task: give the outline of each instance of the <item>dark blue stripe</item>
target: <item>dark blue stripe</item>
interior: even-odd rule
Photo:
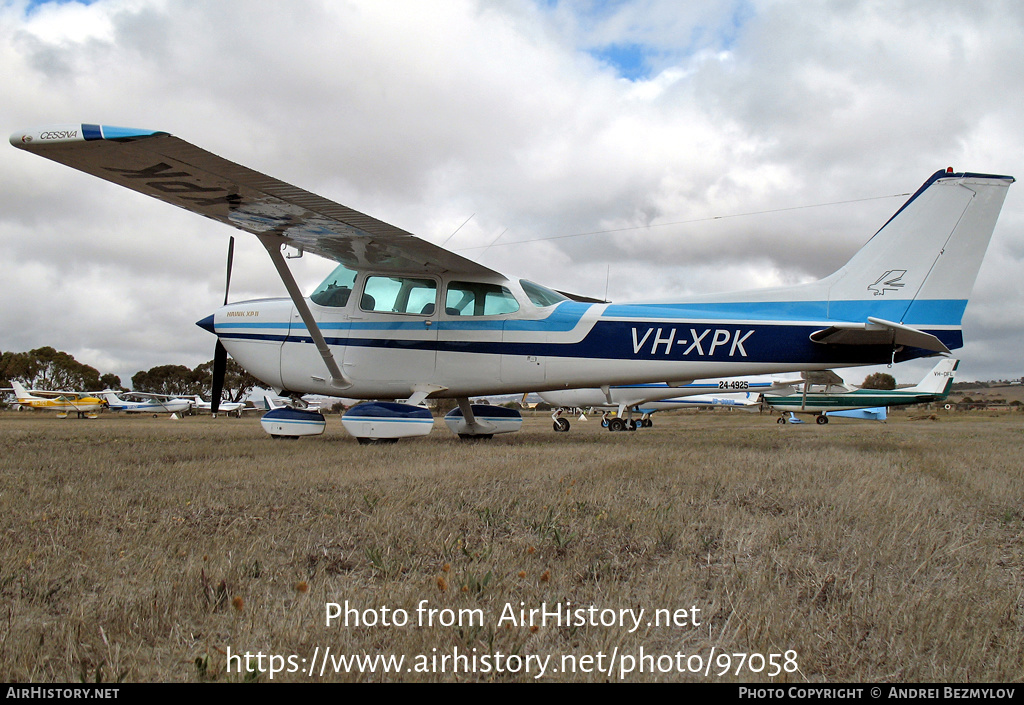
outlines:
[[[722,324],[610,321],[598,321],[582,341],[569,343],[483,341],[461,341],[327,337],[326,342],[331,345],[406,350],[426,350],[503,355],[660,361],[680,361],[813,364],[877,364],[890,362],[890,349],[883,345],[824,345],[812,342],[808,337],[822,326],[775,325],[753,324],[748,325]],[[249,333],[221,334],[224,339],[261,340],[271,342],[311,343],[309,336],[290,336]],[[926,330],[952,350],[964,346],[961,330]],[[900,361],[935,354],[918,348],[904,348],[894,359]],[[717,331],[722,331],[718,338],[728,335],[728,341],[710,350]],[[658,339],[666,340],[671,337],[674,342],[670,351],[664,343],[655,344]],[[693,331],[702,338],[699,348],[693,345]],[[741,338],[742,350],[732,343]],[[639,348],[634,350],[634,330]]]
[[[494,405],[472,404],[471,407],[474,416],[480,418],[522,418],[518,410]],[[451,411],[446,414],[446,418],[463,418],[464,415],[460,407],[456,407]]]
[[[307,422],[325,423],[325,418],[321,413],[291,408],[278,408],[270,411],[263,415],[262,419],[266,419],[293,422],[297,421],[302,422]]]

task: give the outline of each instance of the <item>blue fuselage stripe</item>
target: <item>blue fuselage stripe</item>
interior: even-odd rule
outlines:
[[[859,300],[849,301],[745,302],[698,304],[675,304],[609,305],[603,316],[607,318],[651,318],[653,313],[661,318],[682,318],[688,320],[789,321],[865,322],[869,316],[902,322],[907,325],[959,325],[967,304],[967,300],[923,300],[911,302],[906,300],[876,301]]]

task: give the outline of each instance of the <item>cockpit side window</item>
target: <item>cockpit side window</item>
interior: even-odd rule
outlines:
[[[346,306],[353,288],[357,273],[340,264],[317,288],[309,298],[318,305],[340,308]]]
[[[472,282],[452,281],[448,286],[445,302],[445,314],[452,316],[489,316],[513,313],[519,310],[519,305],[512,293],[506,288],[500,285]]]
[[[547,307],[568,299],[564,296],[554,291],[542,286],[524,279],[520,280],[520,284],[529,299],[538,307]]]
[[[425,279],[404,277],[370,276],[366,280],[360,300],[360,308],[365,311],[410,314],[432,315],[436,302],[437,284],[433,279]]]

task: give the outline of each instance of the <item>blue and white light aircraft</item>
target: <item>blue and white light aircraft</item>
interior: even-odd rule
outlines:
[[[773,390],[783,394],[785,390],[792,391],[792,387],[778,385],[772,382],[756,382],[740,379],[723,379],[673,386],[665,384],[639,384],[583,389],[553,390],[538,393],[542,400],[558,408],[552,416],[555,432],[568,432],[571,423],[558,412],[565,408],[591,408],[615,410],[616,416],[607,420],[607,428],[611,431],[633,430],[654,425],[649,416],[658,411],[705,406],[760,406],[759,394]],[[636,420],[632,418],[634,411],[642,416]]]
[[[362,404],[350,409],[355,435],[369,441],[429,433],[420,404],[428,397],[456,397],[460,407],[448,424],[459,436],[485,436],[518,429],[518,424],[469,401],[470,396],[657,382],[681,385],[693,380],[896,362],[945,352],[963,345],[961,318],[1012,177],[946,171],[935,173],[841,269],[816,283],[666,302],[627,305],[576,301],[529,281],[506,276],[381,221],[225,159],[164,132],[81,124],[21,131],[10,136],[13,145],[253,234],[265,246],[289,293],[289,298],[229,303],[201,322],[244,368],[275,390],[405,402],[374,405],[369,424]],[[309,298],[303,297],[281,252],[284,245],[340,263]]]
[[[160,394],[144,392],[127,392],[124,396],[129,396],[133,399],[123,399],[115,392],[108,390],[101,393],[106,401],[109,409],[113,411],[122,411],[130,414],[135,413],[150,413],[155,416],[161,413],[175,414],[187,411],[193,406],[193,402],[189,399]]]

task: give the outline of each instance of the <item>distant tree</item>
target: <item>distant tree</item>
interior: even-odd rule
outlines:
[[[97,389],[100,383],[100,374],[95,368],[78,361],[71,355],[48,346],[26,352],[16,353],[4,353],[0,358],[0,376],[6,385],[12,380],[16,380],[31,388],[80,391]]]
[[[196,372],[183,365],[162,365],[135,374],[132,378],[132,386],[135,391],[141,391],[172,395],[193,395],[200,394],[203,388],[201,379]]]
[[[891,390],[896,388],[896,382],[893,376],[889,374],[879,372],[867,376],[862,385],[863,388],[885,390]]]
[[[0,384],[6,387],[10,385],[10,380],[20,377],[20,366],[23,362],[23,353],[4,352],[0,354]]]
[[[222,400],[234,402],[242,401],[250,391],[261,384],[259,380],[250,374],[235,361],[229,357],[226,364],[224,384],[222,395]],[[211,360],[198,366],[194,371],[195,377],[199,380],[205,394],[209,394],[212,389],[212,381],[213,361]]]
[[[458,406],[457,400],[452,398],[436,398],[432,399],[428,399],[427,402],[428,406],[432,409],[435,416],[442,417]]]
[[[122,386],[120,377],[112,373],[106,373],[100,377],[100,385],[104,390],[109,389],[115,391],[127,391],[125,387]]]

